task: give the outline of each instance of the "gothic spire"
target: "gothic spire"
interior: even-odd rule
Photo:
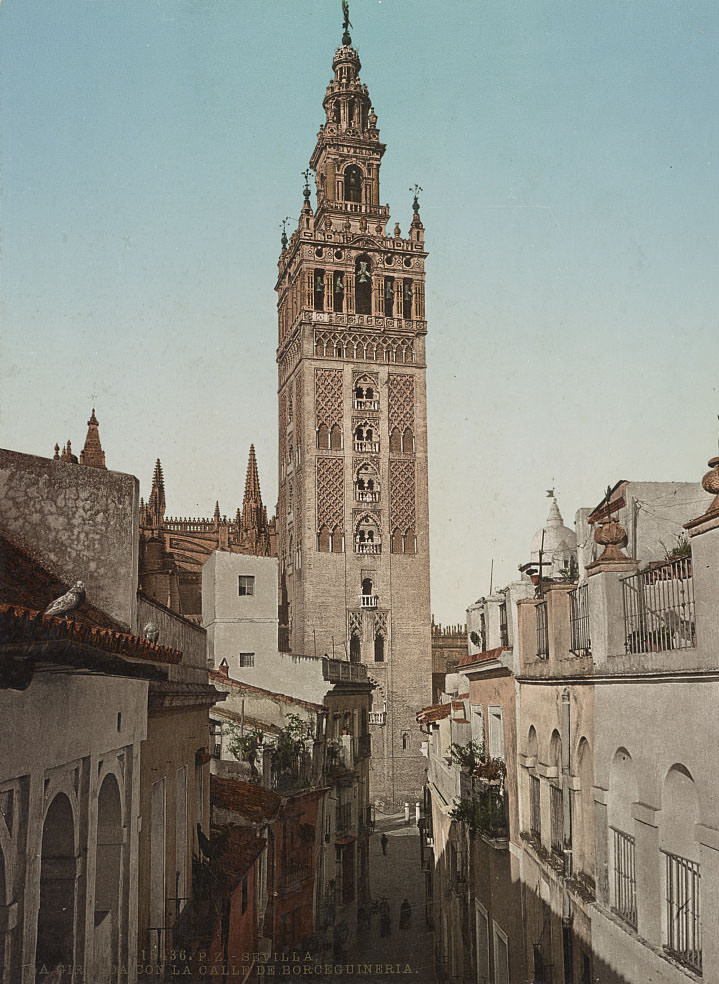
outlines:
[[[79,458],[79,463],[86,466],[104,469],[106,468],[105,459],[105,454],[102,448],[99,436],[98,421],[95,415],[95,408],[93,407],[90,419],[88,421],[88,430],[84,447]]]
[[[254,445],[251,444],[249,454],[241,519],[239,542],[242,552],[263,556],[269,555],[269,536],[267,526],[266,514],[262,500]]]
[[[150,497],[147,504],[147,514],[150,525],[157,529],[161,527],[164,520],[166,506],[164,482],[164,477],[159,457],[156,461],[153,477],[152,489]]]

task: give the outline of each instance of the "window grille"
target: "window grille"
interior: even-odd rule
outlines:
[[[541,839],[541,811],[540,800],[541,790],[539,777],[534,775],[529,775],[530,811],[530,832],[539,842]]]
[[[636,886],[635,847],[635,837],[615,828],[611,828],[613,833],[613,911],[633,927],[637,927]]]
[[[623,588],[626,653],[641,653],[692,648],[696,646],[694,594],[691,557],[683,557],[645,570],[623,579]]]
[[[553,853],[561,856],[563,853],[564,840],[563,831],[563,794],[560,786],[552,784],[550,788],[551,835],[551,848]]]
[[[591,654],[590,627],[588,593],[588,585],[584,584],[569,592],[570,614],[570,632],[571,636],[570,651],[578,656],[585,656]]]
[[[546,601],[541,601],[536,606],[537,655],[538,659],[548,659],[549,653],[548,628],[547,619],[547,605]]]
[[[664,851],[666,860],[666,938],[665,949],[678,960],[701,973],[702,967],[701,916],[700,907],[700,867],[698,863]]]
[[[253,667],[255,664],[255,653],[250,653],[244,652],[240,654],[239,659],[239,663],[240,667]]]

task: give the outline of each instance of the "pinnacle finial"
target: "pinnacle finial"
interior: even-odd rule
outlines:
[[[304,178],[303,194],[305,202],[309,202],[310,196],[309,174],[310,172],[309,167],[301,173]]]
[[[351,44],[351,37],[349,33],[349,29],[352,25],[349,19],[349,5],[348,0],[342,0],[343,24],[342,44],[346,46]]]
[[[286,231],[287,223],[291,221],[291,218],[288,216],[283,219],[280,224],[282,231],[281,242],[283,250],[287,248],[288,243],[288,239]]]
[[[418,197],[419,193],[423,191],[423,188],[417,184],[416,184],[408,190],[413,193],[413,200],[412,207],[415,214],[419,213],[420,206]]]

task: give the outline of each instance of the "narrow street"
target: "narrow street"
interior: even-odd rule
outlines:
[[[369,924],[355,947],[348,951],[346,962],[356,965],[372,964],[372,981],[412,979],[420,984],[433,984],[436,980],[434,969],[432,933],[428,930],[425,918],[425,874],[421,867],[419,832],[412,815],[410,825],[405,824],[404,814],[384,815],[377,813],[375,832],[370,839],[370,893],[373,903],[368,914]],[[401,921],[401,906],[405,899],[410,903],[411,915]],[[383,833],[386,837],[386,855],[382,850]],[[380,972],[380,966],[386,967],[389,973]]]

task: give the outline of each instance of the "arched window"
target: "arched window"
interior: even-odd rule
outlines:
[[[662,853],[664,910],[663,917],[663,942],[666,950],[682,963],[698,971],[702,968],[701,918],[699,845],[696,841],[695,826],[700,820],[696,787],[690,772],[682,764],[673,764],[665,778],[662,793],[662,806],[659,847]]]
[[[355,551],[361,553],[380,553],[381,547],[379,530],[375,520],[372,516],[365,514],[355,526]]]
[[[345,169],[344,176],[345,201],[360,203],[362,196],[362,173],[360,169],[357,165],[351,164]]]
[[[343,552],[343,536],[341,528],[338,526],[333,529],[331,536],[331,551],[334,553],[339,553]]]
[[[407,427],[402,436],[402,451],[405,453],[413,453],[415,449],[414,436],[411,428]]]
[[[405,278],[403,282],[403,317],[406,319],[412,319],[412,280]]]
[[[342,431],[338,424],[333,424],[330,434],[330,443],[329,445],[332,450],[342,450]]]
[[[372,266],[370,258],[367,254],[361,254],[357,259],[355,263],[355,309],[358,314],[364,314],[368,315],[372,313]]]
[[[390,277],[384,277],[384,315],[391,318],[394,314],[394,293],[395,289],[394,282],[394,278]]]
[[[362,596],[371,596],[373,593],[373,583],[371,578],[367,577],[362,580]]]
[[[417,541],[414,528],[410,527],[405,531],[404,540],[404,552],[416,554],[417,550]]]
[[[350,661],[354,663],[359,663],[361,659],[361,643],[359,635],[356,631],[353,631],[350,638]]]
[[[333,303],[334,311],[341,312],[344,310],[344,296],[345,292],[344,281],[344,274],[340,271],[335,271],[333,277],[333,290],[334,298]]]
[[[330,449],[330,435],[328,427],[322,422],[317,429],[317,445],[318,449]]]
[[[379,632],[375,635],[374,644],[374,662],[384,662],[385,656],[385,642],[383,633]]]
[[[402,437],[401,433],[397,427],[394,427],[390,433],[389,446],[391,453],[402,453]]]
[[[314,303],[314,309],[317,311],[324,311],[325,274],[323,269],[317,268],[314,272],[314,289],[313,293]]]
[[[372,465],[365,463],[359,467],[355,473],[355,497],[357,501],[372,502],[380,501],[380,486],[376,469]]]
[[[321,552],[329,552],[331,543],[329,530],[327,526],[323,524],[320,528],[318,535],[318,550]]]
[[[390,548],[392,553],[403,553],[403,537],[401,532],[397,529],[392,531],[391,538],[391,546]]]
[[[616,914],[635,929],[637,925],[635,830],[635,821],[632,815],[633,804],[638,801],[638,787],[635,768],[630,753],[624,748],[619,748],[615,754],[610,767],[608,799],[607,806],[609,870],[609,903]]]

